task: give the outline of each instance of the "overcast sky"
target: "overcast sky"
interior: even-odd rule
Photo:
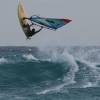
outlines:
[[[33,36],[31,40],[26,40],[26,38],[19,24],[17,16],[17,9],[18,1],[16,0],[0,0],[0,45],[25,45],[32,46],[37,45],[35,46],[56,45],[64,45],[68,46],[73,45],[100,45],[100,0],[23,0],[24,5],[28,15],[29,16],[36,14],[45,17],[66,18],[68,18],[72,20],[72,22],[56,31],[55,31],[44,29],[39,33],[34,36]]]

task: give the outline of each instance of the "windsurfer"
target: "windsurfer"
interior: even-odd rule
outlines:
[[[27,22],[27,24],[24,24],[23,27],[26,28],[27,28],[26,35],[27,33],[27,37],[28,39],[34,35],[39,32],[44,28],[42,27],[38,30],[36,30],[33,26],[34,25],[33,22],[30,26]],[[23,18],[24,21],[26,18]],[[31,28],[32,27],[32,30]]]

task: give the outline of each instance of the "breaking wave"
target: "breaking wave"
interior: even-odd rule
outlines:
[[[15,88],[24,87],[30,87],[31,89],[35,89],[35,93],[38,95],[45,94],[53,92],[58,92],[67,87],[68,88],[82,88],[95,87],[99,87],[100,85],[100,69],[98,61],[100,60],[98,55],[97,58],[91,55],[93,54],[97,55],[97,52],[99,55],[99,49],[97,48],[92,48],[94,49],[88,48],[80,48],[79,50],[79,47],[67,48],[61,48],[61,47],[44,49],[32,48],[27,47],[29,48],[27,48],[8,48],[6,52],[5,50],[5,53],[0,55],[1,56],[0,61],[0,87],[11,87]],[[99,59],[97,60],[94,59]]]

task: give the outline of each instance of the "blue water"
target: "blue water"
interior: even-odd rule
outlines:
[[[83,47],[78,46],[74,46],[72,47],[40,47],[42,48],[34,47],[0,47],[0,100],[100,100],[100,47],[93,46]]]

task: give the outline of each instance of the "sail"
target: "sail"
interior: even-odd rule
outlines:
[[[34,16],[31,16],[30,20],[34,23],[36,23],[44,27],[50,28],[51,29],[55,29],[55,30],[69,23],[70,22],[72,21],[69,19],[63,19],[49,18],[45,18],[33,15]]]

